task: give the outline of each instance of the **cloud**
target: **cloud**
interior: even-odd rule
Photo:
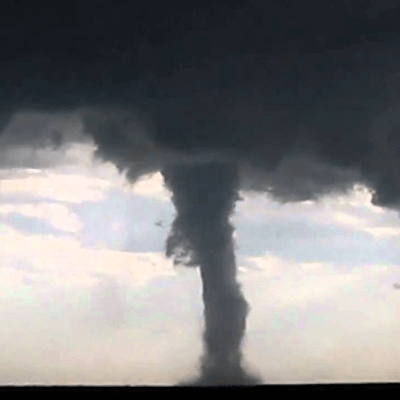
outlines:
[[[75,106],[65,111],[57,99],[64,94],[56,90],[58,80],[48,82],[48,90],[54,85],[54,91],[48,94],[54,101],[47,112],[28,110],[35,107],[35,101],[23,103],[25,111],[17,113],[1,137],[2,151],[1,159],[5,166],[11,163],[32,167],[62,163],[58,152],[51,149],[73,143],[94,144],[96,158],[113,163],[131,182],[171,165],[190,165],[213,162],[226,162],[239,165],[242,189],[268,192],[281,202],[310,200],[332,193],[344,193],[356,183],[362,183],[373,189],[373,204],[396,208],[397,185],[397,141],[393,139],[398,128],[399,103],[396,90],[399,69],[397,40],[390,36],[381,42],[372,40],[359,44],[351,41],[340,49],[326,48],[324,52],[316,53],[298,50],[296,68],[282,65],[273,51],[265,62],[259,54],[247,55],[240,63],[244,72],[235,76],[235,92],[230,87],[229,82],[221,78],[220,70],[236,70],[236,62],[223,53],[215,65],[210,62],[208,74],[198,67],[178,69],[172,76],[157,81],[157,71],[154,77],[133,73],[126,83],[129,99],[121,100],[121,93],[113,85],[101,84],[102,97],[116,100],[82,104],[81,99],[76,98]],[[175,53],[161,52],[158,57],[173,57]],[[196,50],[187,48],[188,54],[196,55]],[[93,92],[79,95],[91,99]],[[267,64],[271,78],[265,79]],[[316,73],[322,70],[326,72],[322,78]],[[53,134],[56,128],[60,131],[57,139]]]
[[[92,316],[96,325],[102,325],[108,328],[118,329],[125,325],[129,309],[129,305],[127,302],[125,290],[126,290],[125,285],[120,284],[114,279],[105,277],[91,290]]]
[[[56,291],[49,287],[47,293],[30,291],[29,301],[22,301],[21,297],[14,296],[13,301],[15,306],[1,313],[2,320],[8,320],[7,328],[0,331],[0,340],[2,347],[7,348],[1,365],[0,384],[38,384],[53,385],[58,384],[121,385],[170,385],[195,368],[194,358],[200,351],[199,346],[190,341],[195,333],[191,327],[187,328],[184,323],[179,326],[171,325],[166,321],[167,329],[171,329],[171,334],[152,336],[151,323],[140,323],[136,315],[133,316],[135,323],[128,326],[112,325],[113,316],[106,317],[109,311],[102,314],[91,309],[90,315],[85,314],[87,303],[79,291]],[[95,323],[93,331],[88,331],[88,323]],[[105,293],[98,290],[99,297]],[[165,369],[167,364],[174,367]],[[108,321],[109,327],[105,329]]]
[[[19,214],[31,217],[47,220],[50,222],[53,227],[68,232],[75,233],[79,231],[83,228],[83,224],[74,213],[69,210],[67,206],[61,204],[57,204],[42,202],[44,203],[32,204],[0,204],[0,215],[15,214]]]
[[[74,112],[63,111],[55,112],[48,112],[36,110],[17,110],[2,133],[0,137],[1,142],[6,144],[11,147],[25,147],[59,149],[63,146],[73,143],[87,144],[91,142],[89,137],[83,135],[83,129],[82,122]]]
[[[336,195],[327,195],[320,199],[303,201],[302,202],[281,204],[271,195],[263,196],[252,193],[243,193],[244,202],[240,203],[235,221],[239,217],[253,223],[260,223],[260,221],[271,224],[284,220],[288,222],[298,222],[310,225],[312,223],[319,227],[319,229],[338,227],[350,231],[367,233],[377,239],[396,237],[400,235],[400,227],[398,219],[398,212],[390,210],[372,204],[373,193],[365,185],[355,185],[352,190],[348,190],[346,194]]]
[[[50,235],[25,235],[7,226],[3,226],[0,238],[2,245],[0,252],[0,257],[8,267],[1,269],[2,279],[14,285],[17,281],[22,283],[22,279],[27,275],[24,271],[17,271],[17,264],[25,263],[42,272],[37,278],[45,283],[50,281],[53,286],[76,285],[93,285],[97,280],[99,276],[111,277],[119,281],[123,281],[133,286],[142,285],[155,277],[162,275],[169,275],[174,273],[170,262],[166,261],[160,253],[130,253],[118,251],[101,249],[86,249],[74,238],[57,238]]]
[[[268,253],[258,257],[246,257],[242,258],[242,264],[248,271],[242,278],[246,294],[253,299],[252,303],[257,307],[264,307],[271,308],[323,306],[341,296],[352,296],[357,297],[359,292],[368,296],[372,295],[393,297],[392,283],[398,278],[398,265],[372,264],[365,264],[361,266],[349,266],[345,269],[334,263],[309,262],[299,263]]]
[[[163,177],[159,172],[150,177],[146,177],[136,182],[132,190],[133,194],[149,198],[154,199],[161,202],[166,202],[170,201],[170,195],[168,190],[164,187],[163,182]]]
[[[381,238],[396,237],[396,238],[400,237],[400,228],[390,227],[374,227],[370,228],[368,227],[364,230],[373,236],[377,238]]]
[[[80,163],[79,157],[86,151],[91,148],[93,153],[93,140],[83,134],[83,128],[82,123],[76,113],[66,112],[53,113],[27,110],[29,111],[18,111],[12,115],[10,122],[0,135],[0,150],[1,168],[47,168],[58,165],[68,165]]]
[[[356,184],[364,184],[373,189],[372,201],[376,205],[395,206],[397,144],[391,140],[398,124],[399,103],[393,89],[393,79],[399,68],[397,60],[398,47],[392,41],[385,46],[379,43],[370,42],[362,45],[353,45],[341,50],[329,50],[322,54],[300,54],[298,64],[299,74],[304,73],[300,81],[303,92],[295,84],[299,79],[295,73],[282,76],[280,81],[264,81],[256,74],[261,73],[253,64],[248,80],[237,80],[236,85],[245,88],[233,94],[216,77],[212,77],[215,87],[221,87],[219,91],[213,91],[199,70],[181,70],[173,78],[167,79],[145,115],[138,110],[88,107],[80,110],[85,127],[97,144],[97,155],[104,160],[111,161],[134,182],[141,175],[160,170],[169,165],[196,165],[200,163],[225,162],[239,165],[242,189],[269,193],[281,202],[312,200],[331,193],[345,193]],[[323,67],[332,75],[329,82],[312,78],[313,72]],[[293,86],[292,91],[285,88],[283,83]],[[163,98],[163,90],[169,93]]]
[[[398,265],[371,264],[355,267],[349,265],[346,271],[333,263],[296,263],[291,260],[268,254],[263,257],[252,258],[242,263],[249,266],[248,273],[241,276],[244,291],[253,307],[250,314],[246,352],[248,361],[261,372],[268,383],[385,381],[398,379],[397,366],[400,354],[397,350],[400,333],[397,322],[398,293],[392,288],[392,284],[398,277]],[[260,355],[261,349],[263,354],[268,354],[268,364]],[[251,267],[251,263],[257,265],[258,269]],[[307,368],[303,366],[307,359]]]
[[[109,181],[97,178],[89,178],[81,175],[65,174],[59,174],[46,171],[41,175],[35,174],[27,178],[5,179],[0,181],[2,194],[26,194],[38,196],[44,199],[48,199],[73,203],[80,203],[86,201],[98,202],[105,198],[104,192],[113,185]]]

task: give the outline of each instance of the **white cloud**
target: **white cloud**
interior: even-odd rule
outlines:
[[[2,354],[2,362],[0,366],[0,384],[18,384],[71,385],[77,384],[100,385],[112,384],[117,385],[173,385],[184,377],[195,372],[195,363],[201,352],[201,340],[192,341],[196,332],[186,326],[180,334],[179,330],[153,338],[149,326],[123,327],[103,333],[99,328],[92,334],[88,333],[76,319],[70,309],[72,305],[67,303],[59,312],[61,316],[53,315],[49,316],[39,305],[27,306],[17,311],[7,327],[0,332],[0,343],[7,351]],[[67,292],[65,297],[71,294]]]
[[[69,210],[67,206],[61,204],[43,203],[36,204],[4,204],[0,205],[0,214],[18,213],[26,216],[38,218],[46,220],[56,228],[68,232],[78,232],[83,228],[83,224],[75,214]]]
[[[114,164],[110,162],[104,162],[93,157],[95,150],[95,146],[79,144],[77,145],[71,145],[67,152],[68,158],[71,162],[59,166],[52,169],[53,174],[64,174],[85,177],[85,179],[98,179],[104,181],[109,182],[109,188],[114,188],[126,193],[144,197],[161,202],[170,202],[170,192],[164,187],[164,180],[160,172],[144,175],[133,184],[126,178],[126,172],[120,173]],[[76,160],[74,164],[72,160]]]
[[[174,274],[172,262],[164,258],[162,254],[154,253],[131,253],[111,250],[83,248],[79,242],[72,238],[57,238],[50,235],[25,235],[7,226],[0,234],[2,246],[0,250],[0,259],[7,261],[8,268],[1,268],[2,278],[10,280],[15,284],[16,277],[30,276],[19,271],[15,273],[18,262],[26,263],[36,269],[41,271],[40,277],[55,286],[60,286],[72,284],[83,285],[92,285],[99,276],[108,276],[131,285],[141,285],[158,276]]]
[[[381,207],[372,204],[371,199],[372,201],[372,195],[371,190],[364,186],[360,185],[355,185],[354,190],[346,196],[343,195],[337,196],[336,200],[339,204],[344,205],[349,204],[354,207],[364,207],[375,213],[382,214],[389,211]]]
[[[246,357],[250,364],[264,376],[267,382],[285,383],[306,382],[398,380],[398,366],[400,354],[397,344],[400,338],[400,331],[398,327],[398,291],[393,289],[392,283],[398,279],[398,265],[366,265],[344,270],[332,264],[316,263],[296,263],[267,253],[266,257],[248,258],[247,263],[257,265],[258,269],[249,268],[249,273],[241,276],[244,293],[251,306],[251,310],[248,321],[248,334],[245,347]],[[260,353],[267,354],[266,358],[260,357]]]
[[[26,178],[6,179],[0,180],[0,189],[2,193],[9,194],[21,193],[43,197],[49,199],[74,203],[80,203],[84,201],[89,201],[96,202],[104,199],[104,191],[108,189],[112,186],[111,182],[103,179],[95,178],[90,178],[80,175],[51,173],[47,171],[40,176],[35,175]]]
[[[352,215],[348,213],[340,212],[342,211],[338,211],[333,213],[331,217],[334,222],[338,225],[347,227],[355,229],[359,229],[363,227],[367,221],[364,219],[359,218]]]
[[[378,239],[383,239],[393,237],[400,237],[400,226],[399,228],[393,227],[365,227],[364,230],[366,232]]]
[[[372,195],[370,190],[364,186],[358,185],[348,195],[332,196],[327,196],[322,198],[318,201],[309,201],[294,203],[279,204],[271,199],[269,196],[257,196],[244,194],[245,202],[240,203],[238,216],[252,222],[259,222],[261,218],[270,222],[277,219],[282,220],[311,221],[321,226],[321,229],[330,226],[335,226],[354,231],[363,232],[373,236],[377,239],[389,238],[395,236],[400,236],[400,223],[396,212],[375,206],[371,203]]]
[[[348,269],[344,271],[332,264],[316,263],[295,263],[290,260],[278,257],[267,253],[266,256],[243,258],[243,267],[249,266],[248,273],[243,276],[244,284],[253,286],[262,281],[263,292],[259,294],[257,302],[267,293],[265,299],[275,307],[300,306],[311,303],[321,304],[328,299],[334,299],[337,295],[368,289],[370,293],[374,291],[391,290],[390,282],[395,282],[398,275],[398,266],[370,265]],[[249,292],[250,296],[255,295]]]
[[[253,257],[242,257],[242,262],[247,265],[252,265],[250,266],[256,267],[259,273],[261,270],[264,276],[273,277],[285,270],[288,266],[288,262],[281,258],[272,254],[267,254],[263,256]]]
[[[169,191],[165,188],[163,183],[164,181],[161,173],[157,172],[151,176],[146,176],[139,180],[132,188],[132,192],[137,195],[149,198],[162,202],[170,202],[170,196]]]

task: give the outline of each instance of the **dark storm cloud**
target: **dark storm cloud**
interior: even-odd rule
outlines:
[[[52,9],[45,11],[58,22],[58,27],[45,22],[28,21],[25,35],[40,38],[42,43],[10,37],[0,72],[7,83],[1,90],[1,122],[6,127],[12,112],[20,109],[48,111],[79,110],[86,129],[95,140],[100,158],[112,161],[133,180],[145,173],[160,169],[165,165],[210,161],[232,161],[239,164],[243,188],[255,187],[262,191],[268,189],[280,199],[297,200],[351,187],[353,181],[364,181],[377,191],[374,202],[393,206],[400,189],[396,179],[398,142],[396,133],[400,126],[398,101],[400,52],[393,18],[390,14],[383,19],[361,18],[358,6],[348,15],[348,5],[340,2],[310,3],[289,8],[277,5],[262,9],[254,4],[236,9],[201,6],[197,12],[195,5],[174,9],[173,5],[163,6],[148,17],[143,10],[137,18],[134,6],[112,7],[107,13],[89,8],[84,3],[70,14]],[[59,147],[64,139],[62,132],[48,128],[39,114],[25,126],[9,126],[7,139],[1,140],[3,149],[20,141],[26,145]],[[19,22],[12,26],[13,11],[4,22],[5,32],[18,30]],[[298,151],[306,155],[301,163],[292,163]],[[72,23],[71,14],[80,16]],[[309,15],[312,9],[316,20]]]
[[[97,144],[97,156],[106,161],[111,161],[133,181],[145,173],[161,170],[170,189],[177,213],[167,244],[167,254],[200,267],[205,309],[204,356],[199,384],[256,383],[241,367],[241,345],[244,335],[248,308],[236,279],[236,266],[230,218],[240,189],[267,191],[283,202],[311,199],[332,192],[345,192],[355,183],[365,183],[375,190],[373,203],[396,208],[400,200],[399,161],[399,91],[400,51],[395,17],[385,11],[383,20],[366,13],[360,2],[313,1],[259,5],[254,2],[239,8],[189,3],[176,9],[171,2],[156,7],[108,6],[99,1],[95,10],[84,2],[77,2],[74,19],[63,10],[48,9],[45,21],[25,14],[24,39],[18,41],[19,22],[13,27],[5,20],[5,30],[13,45],[0,69],[5,84],[1,90],[1,124],[6,127],[8,115],[21,108],[45,111],[75,110],[79,113],[87,134]]]
[[[277,56],[269,55],[267,61],[255,56],[218,63],[220,70],[227,74],[237,71],[228,82],[211,62],[209,72],[194,68],[181,70],[160,83],[146,112],[139,123],[140,110],[121,115],[111,110],[82,109],[83,122],[98,143],[98,152],[103,159],[113,161],[133,179],[144,173],[173,164],[177,165],[221,161],[239,163],[243,188],[252,187],[261,191],[268,190],[279,199],[285,201],[310,199],[331,192],[348,190],[356,182],[366,183],[377,192],[373,200],[376,204],[395,206],[400,189],[396,176],[398,170],[397,153],[400,148],[396,135],[400,130],[398,91],[400,85],[399,64],[400,47],[395,39],[389,42],[354,45],[342,50],[327,50],[321,54],[296,53],[288,65]]]
[[[72,113],[60,111],[56,112],[40,112],[29,110],[21,110],[11,114],[2,130],[0,125],[0,168],[4,169],[17,168],[44,168],[65,163],[69,161],[65,156],[65,152],[71,144],[75,143],[84,144],[94,141],[88,137],[85,137],[82,133],[82,124],[78,117]]]

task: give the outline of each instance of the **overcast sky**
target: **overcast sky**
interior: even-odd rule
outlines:
[[[164,257],[164,244],[175,212],[161,175],[145,176],[132,188],[112,164],[92,160],[94,145],[88,140],[77,140],[56,150],[49,145],[36,150],[28,145],[18,146],[8,152],[11,167],[0,170],[0,293],[1,347],[0,383],[87,384],[171,385],[196,373],[202,348],[202,323],[201,282],[196,269],[173,267],[172,261]],[[368,381],[399,381],[400,346],[399,310],[400,292],[392,286],[400,279],[400,256],[398,251],[400,228],[399,213],[371,205],[371,195],[366,187],[356,186],[349,195],[325,197],[317,203],[312,201],[280,204],[264,194],[241,193],[244,201],[238,202],[233,220],[236,232],[239,279],[251,308],[244,350],[246,365],[261,376],[264,383]],[[38,124],[43,131],[51,125],[51,119],[19,113],[7,128],[9,132]],[[68,120],[67,128],[78,138],[79,125]],[[19,161],[13,166],[11,154]]]

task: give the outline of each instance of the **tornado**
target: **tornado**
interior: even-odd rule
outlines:
[[[194,380],[181,383],[189,385],[253,385],[259,383],[258,379],[246,371],[242,365],[242,353],[241,348],[245,334],[247,317],[249,308],[237,279],[237,269],[234,248],[233,227],[230,221],[238,197],[238,170],[236,166],[222,163],[209,163],[204,165],[171,167],[164,169],[163,174],[167,186],[172,192],[172,200],[176,209],[176,215],[166,245],[166,256],[174,258],[174,263],[199,267],[202,284],[202,294],[204,306],[204,330],[203,337],[204,353],[201,360],[200,376]]]

